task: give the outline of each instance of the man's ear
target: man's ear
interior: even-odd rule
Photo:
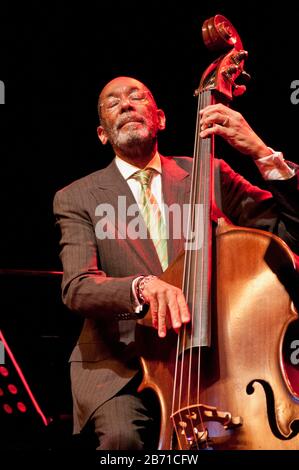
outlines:
[[[158,119],[158,126],[159,130],[164,130],[166,126],[166,117],[164,111],[162,109],[158,109],[157,111]]]
[[[103,145],[104,145],[108,142],[108,138],[103,127],[101,125],[97,127],[97,133],[99,138]]]

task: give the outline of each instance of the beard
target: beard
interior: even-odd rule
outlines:
[[[107,135],[109,141],[113,148],[122,150],[123,152],[128,151],[138,147],[147,147],[151,145],[155,141],[156,137],[153,126],[149,126],[144,123],[138,122],[131,122],[126,124],[119,128],[115,126],[112,128],[106,130]]]
[[[117,147],[121,148],[132,147],[132,146],[145,144],[149,142],[153,139],[152,133],[148,129],[143,126],[141,127],[139,123],[136,127],[133,123],[125,126],[129,129],[120,129],[114,143]]]

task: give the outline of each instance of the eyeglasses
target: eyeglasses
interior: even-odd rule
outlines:
[[[129,94],[124,98],[116,97],[109,97],[103,101],[104,102],[100,104],[100,108],[104,109],[105,111],[110,112],[114,111],[119,107],[120,103],[126,99],[129,103],[133,105],[144,104],[148,103],[149,99],[148,101],[149,92],[145,90],[146,91],[134,91]]]

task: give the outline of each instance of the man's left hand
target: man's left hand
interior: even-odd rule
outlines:
[[[239,112],[233,110],[222,104],[216,104],[214,105],[210,105],[200,111],[201,121],[200,119],[201,138],[206,138],[214,135],[218,135],[222,137],[233,147],[238,151],[242,153],[250,156],[254,159],[262,158],[271,154],[271,150],[266,145],[253,130]]]

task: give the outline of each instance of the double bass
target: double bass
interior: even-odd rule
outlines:
[[[224,16],[217,15],[204,22],[202,30],[205,44],[210,50],[224,50],[223,54],[206,69],[195,93],[198,97],[198,107],[188,229],[188,238],[191,242],[161,276],[164,281],[182,288],[191,314],[191,323],[183,326],[178,334],[169,329],[166,338],[160,339],[152,327],[150,312],[137,324],[136,341],[141,357],[143,377],[139,390],[150,389],[155,393],[160,407],[159,449],[191,450],[212,449],[223,450],[240,449],[299,449],[299,393],[289,378],[283,360],[284,338],[290,327],[298,321],[298,314],[291,297],[287,273],[295,273],[295,260],[291,251],[283,241],[273,234],[261,230],[234,226],[219,216],[216,228],[212,220],[213,196],[213,176],[214,138],[201,139],[199,133],[200,110],[209,104],[220,102],[228,105],[234,96],[244,93],[246,86],[236,84],[237,78],[245,73],[243,68],[247,53],[235,28]]]

